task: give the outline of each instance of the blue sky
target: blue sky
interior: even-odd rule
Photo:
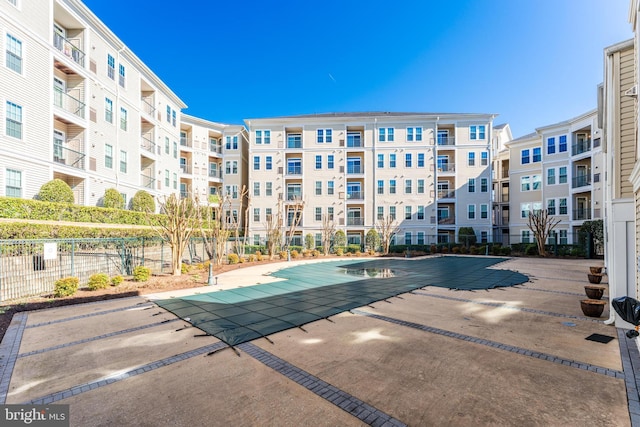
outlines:
[[[180,0],[179,7],[170,1],[84,0],[85,4],[188,105],[186,113],[212,121],[239,124],[243,119],[312,113],[370,111],[477,113],[498,113],[496,123],[510,123],[515,138],[531,132],[536,128],[577,116],[596,107],[596,87],[603,79],[603,48],[633,37],[627,18],[629,0],[438,0],[400,0],[396,2],[376,0],[312,0],[232,1]]]

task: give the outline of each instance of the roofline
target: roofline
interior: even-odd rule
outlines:
[[[634,43],[634,38],[619,42],[615,44],[604,48],[605,55],[608,56],[612,55],[614,53],[633,47]]]
[[[401,119],[412,120],[428,120],[436,122],[450,120],[454,119],[458,121],[469,120],[484,120],[491,121],[499,114],[485,113],[413,113],[391,112],[346,112],[342,113],[320,113],[289,116],[282,116],[259,118],[248,118],[243,121],[250,127],[252,122],[265,123],[275,121],[293,123],[314,119],[317,121],[374,121],[389,121]]]

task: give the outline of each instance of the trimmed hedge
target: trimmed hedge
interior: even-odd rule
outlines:
[[[151,229],[111,228],[104,228],[73,226],[65,226],[50,224],[16,223],[0,223],[0,240],[19,240],[36,239],[59,238],[65,239],[78,238],[126,238],[133,237],[158,238],[157,232]]]

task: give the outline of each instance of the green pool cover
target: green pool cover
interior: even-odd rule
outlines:
[[[510,286],[527,282],[529,277],[513,271],[487,268],[507,259],[502,258],[446,257],[416,260],[383,259],[370,261],[346,260],[316,263],[292,267],[278,271],[272,275],[286,280],[278,282],[155,301],[158,305],[190,323],[194,326],[232,346],[288,329],[296,327],[346,311],[428,286],[436,286],[464,290],[474,290]]]

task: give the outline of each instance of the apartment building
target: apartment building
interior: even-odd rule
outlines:
[[[494,115],[488,114],[367,113],[333,113],[245,120],[249,135],[249,176],[250,200],[249,233],[254,244],[264,243],[267,227],[266,220],[281,212],[285,228],[300,213],[302,218],[292,241],[300,245],[307,234],[314,235],[317,246],[321,244],[323,217],[333,220],[337,230],[345,231],[349,244],[363,244],[366,233],[382,220],[392,217],[398,225],[395,244],[426,244],[457,241],[459,227],[472,226],[479,240],[488,241],[492,231],[490,182],[491,176],[490,146]],[[304,203],[301,213],[295,211]]]
[[[603,160],[601,141],[601,131],[597,123],[597,109],[580,116],[551,125],[540,127],[535,132],[505,143],[509,153],[509,193],[509,209],[512,214],[509,221],[510,243],[526,243],[533,242],[533,235],[527,224],[529,213],[546,209],[549,215],[560,221],[555,229],[559,244],[572,244],[578,242],[578,231],[585,221],[603,218],[604,185]]]
[[[2,87],[0,94],[0,195],[27,198],[34,198],[43,183],[58,177],[72,186],[77,204],[98,205],[107,188],[117,188],[128,202],[138,190],[144,189],[156,197],[165,196],[177,190],[175,177],[180,173],[178,157],[181,111],[186,105],[121,41],[79,0],[44,0],[36,2],[21,0],[0,1],[0,18],[1,46],[5,54],[0,57],[0,80]]]
[[[505,144],[513,139],[510,127],[508,124],[495,125],[493,130],[492,153],[491,157],[493,165],[492,170],[493,206],[492,218],[493,224],[493,242],[505,244],[509,244],[509,218],[510,214],[509,197],[509,160],[510,162],[509,151]]]
[[[179,189],[181,197],[193,197],[206,204],[210,195],[229,195],[232,204],[229,208],[229,214],[243,222],[243,218],[240,212],[242,205],[246,208],[248,195],[248,181],[247,164],[248,146],[247,135],[244,126],[223,124],[213,122],[183,114],[180,125],[180,147],[179,160],[180,164]],[[168,169],[165,173],[165,180],[169,180]]]

